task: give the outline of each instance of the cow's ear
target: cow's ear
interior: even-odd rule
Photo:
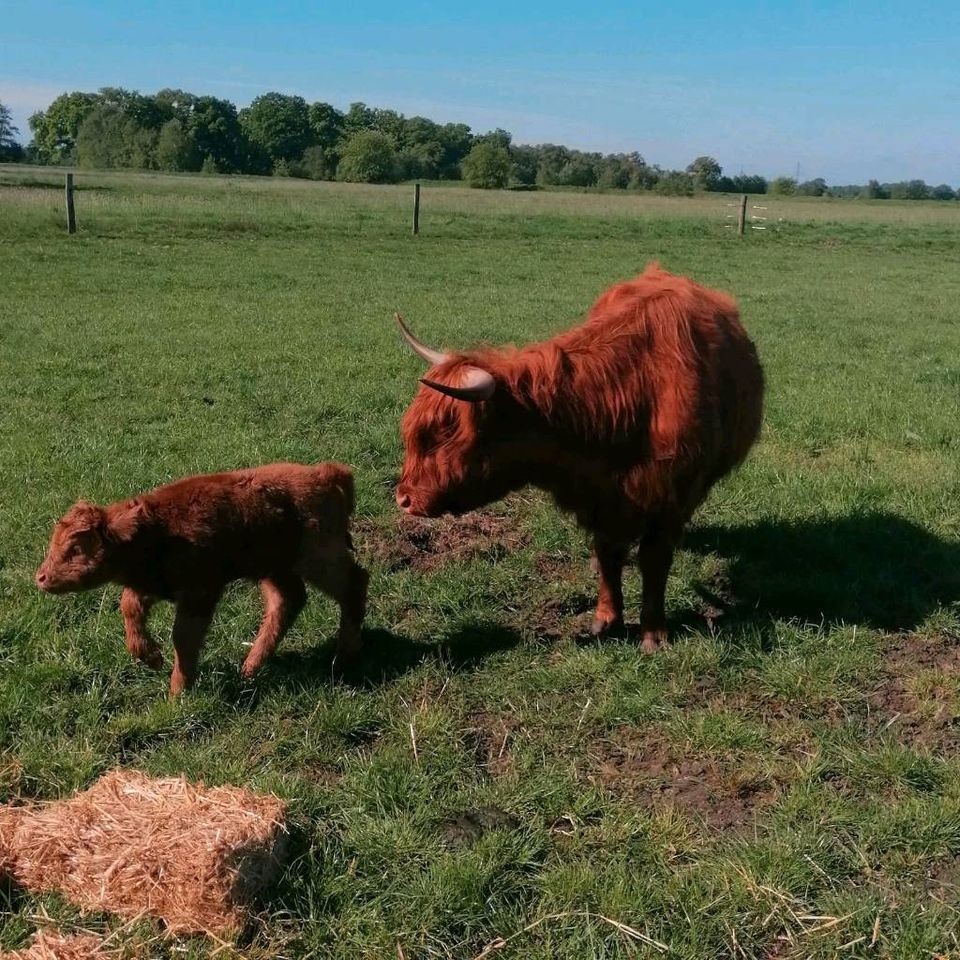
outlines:
[[[109,517],[109,529],[111,537],[117,540],[128,540],[137,532],[150,515],[150,508],[143,500],[135,499],[123,505]]]
[[[78,532],[90,530],[97,530],[102,528],[105,519],[103,510],[97,505],[88,501],[81,500],[76,502],[64,517],[62,522]]]

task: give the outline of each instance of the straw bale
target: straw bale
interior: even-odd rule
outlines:
[[[279,799],[231,786],[205,788],[181,778],[152,779],[134,771],[116,770],[105,775],[88,790],[69,799],[47,804],[7,809],[0,818],[0,861],[6,856],[8,871],[17,883],[34,892],[57,890],[83,910],[114,912],[128,918],[151,916],[162,919],[170,931],[181,933],[205,932],[216,937],[232,937],[245,925],[247,904],[274,876],[285,848],[284,805]]]
[[[50,930],[39,930],[35,934],[30,946],[21,950],[0,953],[0,960],[118,960],[123,954],[121,950],[115,946],[109,948],[105,940],[93,933],[82,933],[66,935]]]

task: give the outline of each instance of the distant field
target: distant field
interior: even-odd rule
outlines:
[[[65,235],[60,172],[3,165],[0,169],[0,389],[0,799],[58,798],[117,765],[275,791],[292,804],[294,856],[244,944],[243,956],[349,958],[896,957],[960,956],[960,204],[758,199],[770,229],[739,239],[723,223],[732,198],[494,192],[424,185],[420,237],[410,237],[411,186],[371,187],[272,179],[78,173],[78,235]],[[766,367],[768,396],[763,438],[748,463],[714,492],[691,528],[669,584],[673,647],[649,658],[628,641],[589,642],[584,636],[595,594],[585,539],[536,492],[526,491],[478,516],[415,529],[397,519],[391,488],[401,457],[397,425],[422,369],[398,341],[390,317],[399,308],[423,337],[442,346],[545,337],[578,320],[601,290],[652,260],[734,293]],[[358,478],[357,548],[373,575],[364,664],[342,683],[329,679],[334,609],[317,595],[256,682],[241,681],[238,666],[259,619],[257,591],[238,586],[221,604],[196,690],[175,705],[165,702],[165,680],[127,659],[114,588],[66,598],[41,597],[31,582],[54,520],[78,496],[109,501],[187,473],[285,459],[352,462]],[[45,912],[67,925],[79,917],[57,897],[35,898],[0,886],[0,947],[21,947]],[[200,940],[160,944],[146,922],[120,935],[166,957],[210,956],[216,948]],[[171,611],[157,609],[155,632],[168,642]],[[627,578],[629,616],[636,620],[640,584]],[[113,930],[110,917],[82,922]]]

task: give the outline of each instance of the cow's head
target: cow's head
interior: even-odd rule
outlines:
[[[504,462],[498,450],[504,439],[502,410],[498,407],[498,383],[494,375],[463,357],[439,352],[420,342],[397,315],[396,319],[403,337],[415,352],[431,366],[430,374],[419,381],[423,384],[403,417],[401,428],[405,449],[405,458],[396,494],[397,505],[407,513],[418,516],[435,516],[445,513],[462,513],[489,503],[507,493],[511,485],[503,472]]]
[[[102,585],[111,578],[117,545],[131,537],[147,510],[141,501],[130,501],[118,510],[110,507],[110,514],[103,508],[85,501],[79,501],[56,523],[46,556],[35,575],[35,582],[41,590],[51,593],[62,593],[82,590]]]

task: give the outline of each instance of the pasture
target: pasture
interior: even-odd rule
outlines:
[[[771,229],[738,239],[724,224],[723,198],[675,199],[559,193],[512,194],[424,187],[420,237],[409,236],[411,188],[228,178],[79,174],[76,237],[63,230],[61,180],[39,169],[0,168],[0,389],[0,799],[55,798],[82,788],[116,765],[274,791],[291,802],[294,854],[241,949],[244,956],[349,958],[960,957],[960,209],[956,204],[767,200]],[[575,322],[609,283],[634,275],[649,259],[735,294],[768,376],[763,437],[745,466],[716,489],[689,530],[668,587],[673,646],[645,657],[631,640],[585,638],[595,594],[585,538],[535,490],[458,521],[400,521],[391,490],[402,458],[397,424],[422,371],[390,323],[396,308],[437,347],[542,338]],[[31,583],[54,521],[77,497],[110,501],[186,474],[280,460],[341,459],[356,469],[356,548],[372,575],[362,666],[339,682],[329,675],[335,607],[315,593],[290,635],[254,682],[242,681],[238,669],[260,617],[258,592],[239,585],[220,604],[196,689],[176,704],[165,700],[168,673],[154,674],[127,657],[115,588],[51,599]],[[109,931],[110,917],[81,919],[65,902],[0,887],[0,946],[20,947],[43,915]],[[163,943],[145,922],[118,934],[158,956],[207,956],[217,948],[202,940]],[[170,607],[161,605],[151,621],[169,662]],[[639,577],[627,573],[628,620],[638,615]]]

